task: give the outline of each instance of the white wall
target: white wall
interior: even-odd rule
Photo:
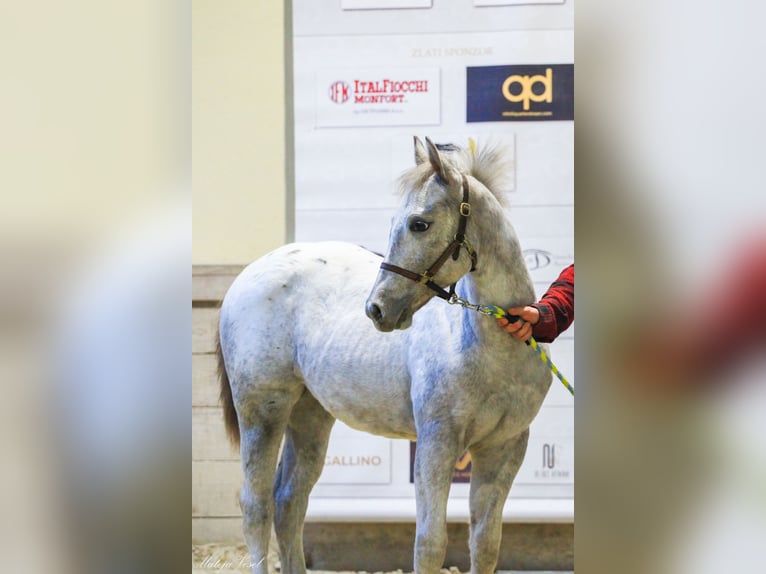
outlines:
[[[193,7],[192,153],[193,157],[193,263],[198,264],[247,263],[284,242],[286,237],[285,118],[284,6],[282,2],[241,0],[195,0]]]

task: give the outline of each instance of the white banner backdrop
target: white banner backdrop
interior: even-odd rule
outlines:
[[[369,2],[294,0],[294,55],[295,239],[299,241],[346,240],[383,253],[386,248],[390,222],[398,201],[394,190],[397,177],[413,164],[413,135],[466,146],[469,138],[502,142],[514,157],[510,210],[538,295],[542,294],[563,268],[573,261],[573,121],[467,121],[467,98],[488,96],[470,92],[466,79],[467,67],[562,64],[573,63],[571,4],[543,7],[551,15],[549,31],[541,22],[541,13],[530,7],[474,7],[467,1],[458,20],[455,7],[441,3],[418,10],[347,10]],[[408,441],[384,439],[356,431],[336,422],[321,477],[311,496],[308,520],[414,520],[414,489],[410,479],[411,447]],[[574,472],[574,400],[556,379],[531,430],[527,456],[509,496],[504,515],[506,520],[572,520]],[[551,346],[551,356],[561,371],[574,377],[574,326]],[[454,482],[447,514],[455,521],[467,518],[468,483]],[[521,23],[539,29],[517,29]]]

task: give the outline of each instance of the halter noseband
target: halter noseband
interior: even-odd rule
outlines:
[[[476,269],[477,259],[477,254],[465,237],[465,232],[468,220],[471,214],[471,206],[469,202],[469,191],[466,177],[462,174],[462,187],[463,197],[459,209],[460,215],[457,232],[452,241],[446,248],[438,259],[424,272],[420,274],[383,261],[380,266],[381,269],[393,272],[426,286],[435,291],[437,296],[448,301],[454,296],[455,284],[451,284],[449,292],[434,282],[433,278],[450,256],[456,261],[459,256],[461,247],[465,248],[471,259],[471,273]]]

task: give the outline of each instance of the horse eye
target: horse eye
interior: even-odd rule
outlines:
[[[421,220],[417,219],[410,222],[409,229],[414,232],[424,232],[429,229],[431,223]]]

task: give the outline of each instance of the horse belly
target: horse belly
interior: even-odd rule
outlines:
[[[307,388],[330,414],[355,429],[395,438],[410,438],[416,435],[410,395],[409,376],[402,357],[403,337],[401,333],[378,333],[365,316],[353,313],[322,325],[322,340],[301,346],[297,358],[297,363]]]

